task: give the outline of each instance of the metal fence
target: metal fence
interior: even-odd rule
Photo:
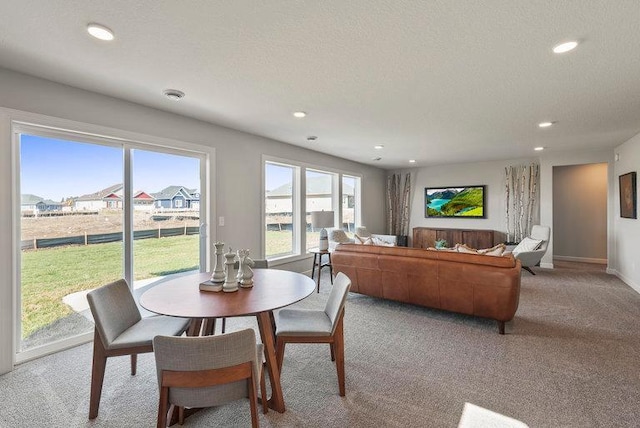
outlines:
[[[45,248],[72,245],[88,245],[122,241],[123,237],[123,232],[115,232],[117,233],[94,234],[86,234],[78,236],[51,238],[37,238],[29,240],[21,240],[21,250]],[[184,226],[184,227],[144,230],[133,232],[134,240],[189,235],[195,235],[199,234],[199,227],[195,226]]]

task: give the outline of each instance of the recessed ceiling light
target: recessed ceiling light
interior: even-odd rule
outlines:
[[[297,111],[293,113],[293,116],[297,118],[303,118],[307,116],[306,112],[301,111]]]
[[[553,48],[553,52],[557,54],[569,52],[577,47],[578,43],[577,41],[568,41],[570,42],[565,42],[557,45]]]
[[[185,95],[184,92],[178,90],[172,89],[168,89],[164,91],[164,95],[168,98],[175,101],[182,99]]]
[[[416,163],[416,160],[415,159],[411,159],[410,158],[409,163]]]
[[[98,39],[106,41],[110,41],[114,39],[114,35],[113,31],[106,27],[100,24],[95,23],[91,23],[87,25],[87,30],[90,35]]]
[[[316,141],[318,137],[316,136],[309,136],[307,137],[307,141],[313,142],[311,141]]]
[[[541,128],[544,128],[552,126],[555,123],[553,122],[542,122],[537,125]]]
[[[374,149],[379,150],[383,149],[384,147],[384,145],[376,145],[375,144]]]
[[[535,147],[534,150],[536,151],[540,151],[544,150],[544,147]]]

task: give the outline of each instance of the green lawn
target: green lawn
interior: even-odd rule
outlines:
[[[65,296],[75,292],[92,289],[123,277],[122,259],[123,255],[122,242],[95,245],[58,247],[35,250],[22,251],[22,330],[23,338],[63,317],[68,316],[73,311],[61,300]],[[134,275],[137,280],[197,269],[199,260],[198,235],[138,240],[134,241]],[[291,252],[291,231],[268,231],[267,236],[267,255],[283,254]],[[316,247],[319,233],[311,232],[307,235],[310,246]],[[252,252],[257,255],[258,250]]]
[[[22,251],[22,325],[23,337],[27,337],[37,330],[71,313],[71,309],[61,299],[68,294],[93,288],[123,277],[122,260],[123,251],[121,242],[84,246],[74,246]],[[199,235],[191,235],[156,239],[134,240],[134,271],[136,280],[154,277],[184,271],[198,269],[199,257]]]

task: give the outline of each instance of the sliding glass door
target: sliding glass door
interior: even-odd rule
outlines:
[[[204,199],[206,180],[206,154],[120,141],[25,125],[15,126],[19,160],[19,210],[20,238],[18,279],[17,360],[26,359],[79,343],[93,331],[93,324],[86,298],[90,290],[121,278],[127,279],[135,294],[143,287],[164,276],[206,269],[206,236],[203,219],[207,218]]]

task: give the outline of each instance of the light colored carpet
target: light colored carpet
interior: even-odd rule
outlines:
[[[536,269],[536,277],[524,272],[520,304],[515,320],[507,324],[507,335],[498,335],[496,322],[351,294],[348,299],[345,323],[346,345],[346,397],[339,397],[335,368],[330,359],[327,345],[288,345],[281,377],[287,409],[283,415],[273,411],[259,417],[262,427],[456,427],[466,401],[537,427],[640,427],[640,295],[614,277],[597,270],[576,269],[565,263],[562,268],[551,270]],[[91,345],[85,345],[18,366],[15,371],[0,377],[0,427],[155,427],[158,396],[153,355],[140,356],[137,376],[128,375],[128,358],[113,358],[108,361],[99,418],[92,423],[87,420],[91,355]],[[247,400],[203,411],[187,420],[185,427],[251,426]],[[301,304],[307,307],[322,307],[330,286],[323,285],[321,295],[315,293]],[[256,325],[250,317],[229,320],[230,330]]]

